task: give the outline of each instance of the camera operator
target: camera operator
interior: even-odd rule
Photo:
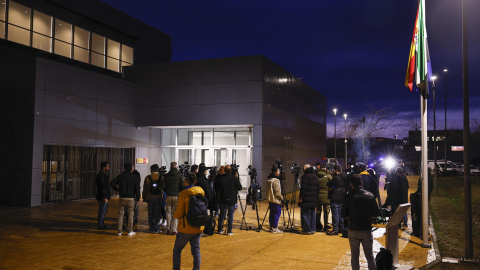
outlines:
[[[221,177],[218,185],[217,193],[219,197],[220,217],[218,223],[218,233],[223,235],[223,222],[226,218],[226,213],[228,209],[228,220],[227,235],[233,235],[232,229],[233,225],[233,218],[235,207],[236,202],[237,204],[237,193],[243,188],[238,178],[232,172],[232,166],[225,166],[225,176]]]
[[[220,180],[224,177],[225,173],[225,166],[221,166],[218,170],[213,180],[213,187],[215,191],[215,199],[214,197],[215,202],[214,206],[212,206],[214,209],[214,213],[215,217],[218,217],[219,213],[219,191],[218,191]]]
[[[274,165],[268,178],[267,183],[267,189],[266,193],[270,211],[269,218],[269,222],[272,233],[282,233],[284,232],[278,229],[278,222],[281,215],[281,207],[283,199],[281,192],[281,188],[280,181],[278,178],[280,174],[280,171],[278,167]]]
[[[304,164],[304,174],[301,179],[300,190],[299,202],[301,209],[301,218],[302,234],[314,234],[316,231],[316,216],[315,209],[317,205],[318,193],[320,188],[318,179],[314,171],[314,168],[308,164]]]

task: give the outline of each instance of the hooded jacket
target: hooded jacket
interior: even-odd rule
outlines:
[[[328,182],[327,185],[329,188],[330,202],[333,203],[337,204],[341,204],[344,202],[344,198],[346,193],[346,188],[345,188],[347,181],[347,176],[343,173],[339,173],[334,176],[331,181]]]
[[[317,205],[318,192],[320,188],[318,178],[314,172],[313,167],[308,167],[305,171],[304,175],[302,175],[301,182],[300,195],[299,197],[302,201],[302,207],[309,208],[315,208]]]
[[[171,169],[164,177],[163,181],[161,181],[161,186],[162,190],[164,190],[167,196],[178,196],[179,192],[182,190],[183,186],[183,177],[181,173],[179,172],[177,168],[171,168]]]
[[[330,202],[329,198],[328,197],[328,188],[327,184],[332,178],[333,177],[324,170],[317,170],[316,172],[317,178],[318,176],[319,188],[320,188],[318,192],[318,204],[322,205],[323,204],[329,204]]]
[[[199,193],[204,196],[205,194],[202,188],[197,186],[192,187],[187,189],[180,192],[178,196],[178,201],[176,210],[172,217],[178,219],[178,226],[177,228],[179,232],[189,234],[195,234],[202,233],[204,229],[204,226],[199,227],[201,228],[191,226],[188,222],[186,216],[188,212],[189,208],[190,197]]]
[[[276,178],[269,178],[267,181],[267,189],[266,193],[267,201],[273,203],[281,205],[282,203],[283,197],[281,193],[281,189],[280,180]]]
[[[239,180],[235,175],[226,173],[226,174],[219,179],[218,187],[217,192],[218,190],[219,203],[224,205],[231,206],[235,205],[237,202],[237,197],[238,191],[242,190],[242,186]]]

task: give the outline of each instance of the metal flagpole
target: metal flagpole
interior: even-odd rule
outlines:
[[[428,166],[427,168],[428,160],[428,143],[427,138],[428,134],[427,129],[428,128],[427,121],[427,100],[420,94],[421,104],[421,122],[422,160],[422,219],[423,247],[430,247],[429,242],[428,217]],[[428,94],[428,76],[427,76],[425,85],[426,89],[425,90]]]

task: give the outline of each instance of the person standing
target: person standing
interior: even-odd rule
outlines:
[[[407,178],[405,175],[403,168],[399,167],[396,170],[396,176],[398,187],[397,193],[398,199],[398,204],[394,206],[392,206],[392,212],[394,213],[400,204],[403,204],[408,203],[408,197],[409,183]],[[403,226],[407,227],[408,225],[408,215],[406,212],[403,218]]]
[[[281,215],[281,207],[283,199],[281,192],[281,187],[279,178],[280,172],[279,167],[273,166],[270,174],[267,181],[267,188],[266,192],[267,200],[269,203],[270,214],[269,215],[269,222],[272,233],[282,233],[284,232],[278,229],[278,222]]]
[[[328,225],[328,219],[330,211],[330,202],[328,194],[328,188],[327,183],[333,178],[325,169],[322,169],[319,163],[315,172],[318,178],[319,186],[320,188],[318,192],[317,208],[316,213],[316,227],[321,231],[326,231],[331,228]],[[322,215],[323,211],[323,226],[321,221]]]
[[[118,235],[121,236],[122,232],[124,213],[124,209],[127,208],[128,210],[128,223],[127,227],[128,231],[128,235],[131,236],[136,234],[133,230],[134,208],[138,201],[140,197],[140,188],[139,181],[137,181],[138,177],[132,173],[133,171],[133,167],[131,163],[125,163],[123,172],[110,182],[110,186],[115,190],[119,191],[119,200],[118,223]]]
[[[158,233],[159,231],[158,223],[159,223],[161,212],[161,205],[163,202],[163,191],[160,184],[159,166],[157,164],[153,164],[150,168],[151,174],[145,177],[144,181],[142,197],[143,197],[143,201],[148,203],[148,217],[149,231],[153,233]]]
[[[344,227],[344,221],[340,214],[346,192],[345,185],[347,181],[347,176],[342,172],[342,168],[337,165],[334,168],[334,177],[327,184],[329,191],[330,202],[332,214],[332,224],[333,228],[332,231],[328,232],[327,235],[338,235],[339,231]]]
[[[301,218],[302,234],[314,234],[316,231],[316,216],[315,209],[317,205],[318,196],[318,192],[320,188],[318,178],[315,173],[313,168],[308,164],[304,164],[304,173],[301,178],[300,189],[299,202],[301,205]]]
[[[184,180],[182,175],[179,171],[177,167],[177,162],[171,162],[169,172],[165,175],[164,179],[161,183],[162,187],[166,194],[166,209],[167,231],[167,235],[177,235],[177,224],[178,220],[173,217],[173,213],[175,213],[177,206],[178,196],[182,189],[184,185]]]
[[[233,225],[233,218],[235,209],[235,205],[237,202],[237,197],[238,191],[242,190],[242,186],[239,180],[232,172],[232,166],[225,166],[225,175],[220,178],[220,182],[218,183],[218,187],[217,193],[219,197],[220,215],[218,223],[218,233],[223,235],[223,223],[226,218],[227,211],[228,209],[228,220],[227,235],[229,236],[233,235],[232,229]]]
[[[96,198],[99,206],[98,215],[98,229],[106,231],[107,227],[104,222],[105,217],[108,207],[108,202],[111,198],[109,181],[109,177],[108,173],[110,169],[110,166],[108,162],[101,162],[101,169],[97,175],[96,180],[97,191]]]
[[[200,245],[201,233],[203,232],[204,226],[198,227],[191,226],[188,222],[186,216],[189,210],[189,204],[191,196],[195,196],[197,194],[205,194],[202,188],[194,185],[196,178],[195,174],[191,172],[186,174],[184,182],[184,190],[179,193],[178,198],[178,202],[176,210],[173,216],[175,219],[179,220],[178,234],[176,236],[173,252],[173,269],[176,270],[180,269],[181,259],[181,254],[183,249],[189,242],[191,247],[191,252],[193,256],[193,269],[200,269],[201,262]]]
[[[351,252],[351,265],[353,270],[357,270],[360,269],[359,263],[360,243],[362,244],[365,256],[368,263],[368,270],[376,270],[376,264],[373,252],[372,218],[381,215],[374,195],[370,192],[362,188],[362,177],[357,174],[351,178],[350,185],[352,186],[353,190],[347,194],[341,212],[341,216],[348,219],[348,235]]]
[[[200,165],[199,168],[197,175],[196,173],[197,179],[195,186],[199,186],[203,189],[205,193],[205,197],[206,197],[209,204],[209,206],[212,201],[212,192],[210,184],[206,176],[207,172],[207,169],[205,165]]]

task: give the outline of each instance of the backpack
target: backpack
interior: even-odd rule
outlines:
[[[393,269],[393,256],[390,250],[386,249],[382,247],[379,252],[376,256],[375,259],[377,267],[378,270],[389,270]]]
[[[204,229],[204,233],[211,236],[214,234],[215,229],[216,225],[216,221],[214,217],[213,216],[209,216],[206,224]]]
[[[149,175],[147,176],[150,184],[150,194],[153,195],[160,195],[161,191],[160,186],[160,181],[157,181],[161,179],[159,177],[158,180],[154,181],[151,176],[152,175]]]
[[[186,215],[186,218],[188,222],[191,226],[199,228],[206,225],[208,220],[208,202],[206,198],[206,197],[199,193],[195,195],[192,195],[190,198],[189,205],[189,209]],[[185,227],[185,223],[184,221],[184,225]]]

